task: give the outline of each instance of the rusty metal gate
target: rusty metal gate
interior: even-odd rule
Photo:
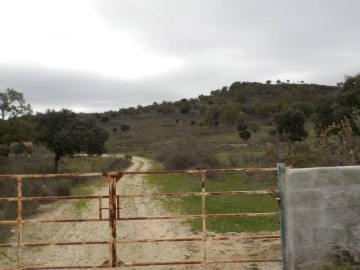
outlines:
[[[210,196],[225,195],[268,194],[279,202],[281,199],[277,190],[228,191],[218,192],[206,192],[206,173],[213,173],[238,172],[254,172],[258,173],[267,172],[275,172],[277,168],[243,168],[239,169],[195,170],[160,171],[138,172],[83,173],[81,174],[48,174],[26,175],[0,175],[0,179],[9,179],[9,181],[17,181],[17,197],[0,198],[0,202],[13,202],[17,203],[17,220],[0,220],[0,225],[13,225],[17,226],[17,234],[16,243],[10,244],[0,244],[0,248],[17,249],[17,264],[15,265],[6,267],[6,269],[67,269],[125,267],[145,266],[168,265],[188,265],[232,263],[281,262],[280,258],[266,259],[246,259],[224,260],[210,260],[207,256],[206,242],[211,238],[212,241],[221,240],[229,240],[229,237],[211,237],[207,235],[207,231],[206,222],[207,218],[250,217],[269,216],[278,216],[280,212],[254,213],[206,214],[206,197]],[[109,259],[100,265],[79,265],[57,266],[35,267],[27,266],[22,263],[22,250],[31,247],[62,246],[76,246],[79,245],[109,245]],[[53,223],[100,222],[107,221],[109,224],[110,232],[109,239],[100,241],[58,242],[39,242],[33,243],[27,242],[23,242],[22,237],[23,225],[31,223]],[[118,263],[116,246],[125,243],[148,243],[171,242],[187,242],[196,241],[203,242],[203,253],[202,260],[190,261],[148,262],[144,263],[140,262],[124,262]],[[187,219],[196,219],[202,219],[202,231],[201,236],[181,238],[153,239],[123,240],[117,240],[116,221],[144,220]],[[140,175],[159,174],[194,174],[200,176],[201,186],[201,192],[156,193],[148,194],[124,195],[116,193],[116,184],[124,175]],[[108,182],[109,192],[108,196],[59,196],[37,197],[24,197],[22,194],[22,180],[29,181],[37,179],[60,178],[78,178],[80,177],[102,177]],[[197,215],[177,215],[155,216],[145,216],[125,217],[120,214],[120,202],[122,198],[141,197],[175,197],[178,196],[201,196],[201,214]],[[70,200],[80,200],[78,199],[99,200],[99,217],[94,219],[56,219],[38,220],[24,219],[22,213],[22,202],[27,201],[47,201]],[[243,237],[240,239],[279,239],[281,235],[253,235],[255,236]],[[108,200],[108,207],[103,207],[102,203],[104,199]],[[108,217],[104,218],[102,214],[103,210],[108,210]]]

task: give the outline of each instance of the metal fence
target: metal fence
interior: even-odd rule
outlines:
[[[126,172],[59,174],[5,175],[0,175],[0,179],[7,179],[10,181],[17,181],[17,197],[0,198],[0,202],[13,202],[17,203],[17,220],[0,220],[0,225],[17,225],[17,242],[12,244],[0,244],[0,248],[13,248],[17,249],[17,265],[6,269],[67,269],[125,267],[145,266],[168,265],[195,265],[204,264],[239,263],[281,262],[280,258],[266,259],[211,260],[207,256],[207,247],[206,242],[209,240],[214,241],[227,240],[231,239],[226,236],[221,237],[207,236],[206,218],[258,217],[265,216],[278,216],[280,212],[254,213],[206,214],[206,197],[211,196],[226,195],[267,194],[273,197],[279,202],[280,198],[277,190],[228,191],[218,192],[206,192],[206,173],[213,173],[240,172],[254,172],[258,173],[267,172],[276,172],[277,168],[243,168],[237,169],[197,170],[158,171],[144,172]],[[79,245],[109,245],[109,259],[105,261],[102,265],[76,265],[62,266],[28,267],[22,263],[22,250],[31,247],[60,246],[76,246]],[[109,224],[110,232],[109,239],[101,241],[55,242],[41,242],[31,243],[22,241],[22,225],[33,223],[53,223],[100,222],[107,221]],[[117,244],[132,243],[186,242],[192,242],[194,241],[203,242],[203,251],[202,260],[190,261],[150,262],[143,263],[137,262],[118,263],[117,252],[116,248]],[[200,236],[180,238],[153,239],[121,240],[117,240],[116,221],[145,220],[165,220],[167,219],[202,219],[202,232]],[[137,194],[133,195],[117,194],[116,189],[117,182],[125,175],[148,175],[150,174],[192,174],[199,175],[201,180],[201,192],[156,193],[148,194]],[[108,182],[109,190],[108,196],[59,196],[37,197],[24,197],[22,194],[22,180],[29,181],[37,179],[60,178],[66,178],[97,177],[102,177]],[[120,214],[120,202],[122,198],[151,197],[176,197],[179,196],[201,196],[201,214],[195,215],[173,215],[151,216],[141,216],[125,217]],[[52,219],[42,220],[24,219],[22,213],[22,202],[29,201],[48,201],[71,200],[80,200],[78,199],[99,200],[99,217],[90,219]],[[279,239],[281,235],[255,235],[251,236],[239,238],[239,240],[262,239]],[[104,218],[102,214],[103,210],[108,210],[108,217]],[[103,207],[102,200],[108,200],[108,207]]]

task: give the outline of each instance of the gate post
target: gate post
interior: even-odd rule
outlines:
[[[22,179],[23,178],[19,177],[17,179],[17,269],[21,269],[22,267],[22,253],[21,255],[22,249],[21,251],[22,245]]]
[[[109,216],[110,238],[110,264],[112,268],[115,268],[117,265],[116,242],[116,212],[117,208],[116,203],[116,184],[118,181],[122,176],[122,174],[118,174],[117,176],[111,176],[109,179]]]
[[[286,194],[285,185],[285,174],[286,168],[285,164],[281,163],[277,164],[278,185],[280,196],[280,216],[281,236],[282,260],[283,270],[287,270],[289,269],[288,260],[287,235],[286,226],[286,211],[285,198]]]

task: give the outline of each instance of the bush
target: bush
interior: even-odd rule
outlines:
[[[215,158],[209,154],[207,149],[200,149],[200,148],[195,138],[191,137],[187,137],[167,145],[162,148],[159,152],[157,156],[158,160],[163,163],[166,169],[171,170],[196,169],[215,168],[222,167],[222,163]]]
[[[108,116],[105,116],[101,117],[100,121],[106,123],[104,122],[109,122],[110,120]]]
[[[57,184],[54,189],[56,197],[57,196],[70,196],[71,194],[71,183],[69,181],[63,180],[62,181],[60,180]]]
[[[130,126],[126,124],[122,124],[120,127],[120,130],[124,133],[130,129]]]
[[[239,133],[240,138],[241,138],[245,141],[246,141],[251,138],[251,133],[250,131],[246,129],[247,130],[243,130],[240,132]]]

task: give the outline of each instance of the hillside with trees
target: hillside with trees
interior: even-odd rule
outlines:
[[[78,114],[65,109],[58,112],[49,109],[46,113],[33,115],[30,104],[26,104],[23,95],[10,88],[1,94],[0,146],[2,156],[17,156],[25,153],[30,154],[24,143],[32,142],[35,148],[42,146],[53,156],[55,172],[61,158],[67,156],[72,157],[77,153],[86,153],[92,155],[99,155],[105,152],[143,155],[164,162],[170,169],[252,166],[273,166],[278,162],[284,162],[295,167],[355,164],[359,164],[359,111],[360,105],[359,74],[346,77],[344,81],[336,86],[283,82],[278,80],[274,84],[269,79],[266,83],[237,81],[220,89],[213,90],[207,95],[172,102],[166,101],[145,106],[123,108],[102,113]],[[13,147],[16,142],[18,147]]]

